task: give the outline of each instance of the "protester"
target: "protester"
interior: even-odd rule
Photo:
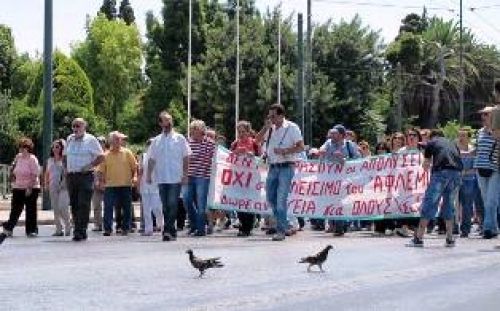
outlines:
[[[200,120],[193,120],[190,125],[189,147],[191,151],[189,158],[188,181],[187,188],[184,197],[185,206],[187,210],[190,224],[190,232],[196,236],[204,236],[207,234],[205,226],[207,221],[207,212],[206,207],[211,173],[212,161],[215,151],[216,146],[214,140],[206,136],[206,127],[204,122]]]
[[[446,246],[450,247],[455,246],[455,241],[453,237],[454,205],[454,201],[460,185],[460,173],[463,169],[463,165],[460,156],[460,152],[455,144],[444,138],[442,130],[433,130],[431,133],[431,139],[425,147],[423,167],[426,171],[431,170],[430,182],[427,188],[422,202],[421,211],[421,216],[418,228],[408,246],[418,247],[422,247],[424,243],[423,238],[428,222],[435,217],[439,204],[442,198],[441,212],[446,224]]]
[[[285,118],[285,108],[280,104],[274,104],[269,109],[268,116],[262,129],[256,136],[256,142],[259,143],[266,141],[266,157],[269,165],[269,169],[266,182],[266,194],[268,203],[272,208],[274,217],[276,218],[276,233],[273,237],[273,241],[284,241],[287,228],[287,199],[294,173],[294,166],[297,159],[297,154],[303,151],[304,144],[301,132],[298,126]]]
[[[104,185],[99,183],[99,179],[95,174],[94,179],[93,193],[91,201],[93,212],[94,227],[91,231],[97,232],[101,232],[103,229],[103,209],[104,189]],[[109,149],[109,145],[106,141],[105,136],[99,136],[97,138],[104,152]]]
[[[478,112],[481,114],[483,126],[479,131],[476,144],[477,144],[476,155],[473,166],[477,171],[477,177],[484,203],[483,238],[488,239],[495,238],[498,234],[498,206],[500,203],[500,197],[498,189],[500,189],[500,178],[499,169],[492,156],[495,144],[495,139],[492,135],[491,122],[491,113],[495,107],[486,107]]]
[[[358,143],[360,156],[362,158],[370,157],[371,156],[371,152],[369,143],[367,141],[363,140]]]
[[[24,208],[25,208],[25,232],[28,237],[35,237],[38,235],[37,216],[37,201],[40,191],[40,182],[39,180],[40,168],[38,160],[33,153],[34,144],[30,138],[21,138],[18,144],[19,148],[19,152],[16,156],[12,165],[11,174],[13,179],[12,186],[12,191],[11,208],[8,221],[3,224],[3,231],[5,235],[9,237],[13,235],[13,231]]]
[[[122,146],[122,140],[127,136],[118,131],[114,131],[109,134],[110,149],[105,154],[105,158],[99,167],[98,174],[99,182],[105,186],[104,197],[104,217],[103,221],[104,227],[104,236],[110,236],[112,232],[113,216],[113,212],[116,205],[121,209],[123,219],[121,223],[121,234],[126,236],[130,232],[131,226],[132,194],[132,186],[136,177],[137,169],[137,163],[134,155],[129,149]]]
[[[476,169],[473,168],[473,164],[476,153],[474,148],[470,143],[470,131],[465,128],[459,129],[457,145],[459,149],[463,165],[462,178],[462,182],[459,191],[459,199],[461,211],[460,237],[464,238],[468,237],[471,231],[473,211],[473,207],[475,199],[480,192],[476,175]]]
[[[191,152],[189,145],[184,136],[176,132],[173,127],[173,119],[171,115],[163,110],[159,115],[159,124],[162,129],[162,133],[155,137],[152,142],[150,148],[150,157],[148,161],[148,166],[146,174],[146,181],[149,185],[153,182],[152,177],[154,172],[155,179],[154,181],[158,186],[163,209],[164,224],[163,237],[163,241],[174,241],[177,237],[177,232],[175,227],[175,223],[177,215],[177,203],[183,182],[187,184],[188,178],[189,156]]]
[[[67,176],[67,183],[70,200],[72,218],[74,222],[73,241],[81,241],[87,239],[87,230],[90,214],[90,205],[93,191],[94,175],[94,168],[100,164],[104,159],[103,151],[99,142],[93,135],[86,132],[87,122],[81,118],[75,118],[72,123],[73,134],[70,135],[67,140],[67,145],[64,151]]]
[[[54,212],[54,222],[56,230],[53,236],[69,236],[71,233],[71,226],[69,208],[69,198],[63,164],[63,152],[65,144],[65,140],[59,139],[53,142],[50,154],[50,157],[47,162],[47,167],[44,180],[45,187],[49,190],[49,195],[52,209]]]
[[[237,127],[238,135],[238,139],[233,142],[231,146],[230,150],[240,156],[260,156],[260,146],[256,143],[255,138],[251,136],[252,130],[250,122],[242,120],[238,122]],[[254,225],[255,219],[255,215],[252,213],[242,212],[238,212],[238,217],[240,224],[238,236],[242,237],[246,237],[250,235]]]
[[[329,130],[327,141],[320,147],[320,156],[322,160],[339,163],[343,163],[347,160],[356,159],[361,157],[358,146],[353,142],[346,139],[346,128],[342,125],[338,124]],[[329,222],[331,231],[333,226],[335,236],[343,236],[347,230],[348,224],[345,220],[335,220]]]

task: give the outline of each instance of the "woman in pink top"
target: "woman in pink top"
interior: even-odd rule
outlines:
[[[22,138],[19,143],[19,152],[16,156],[13,164],[12,173],[13,178],[12,187],[11,211],[10,212],[9,220],[3,224],[4,233],[8,236],[12,236],[12,232],[18,221],[24,207],[26,207],[25,228],[27,237],[36,237],[38,233],[37,220],[37,200],[40,190],[40,183],[39,179],[40,169],[37,158],[32,154],[34,145],[31,139],[27,138]]]

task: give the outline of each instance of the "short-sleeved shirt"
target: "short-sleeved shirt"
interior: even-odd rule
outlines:
[[[361,157],[357,144],[349,140],[343,140],[342,142],[336,143],[331,139],[328,139],[319,149],[325,152],[322,158],[327,161],[334,162],[340,161],[339,157],[335,155],[340,152],[343,156],[343,160],[356,159]]]
[[[150,147],[150,157],[155,161],[154,172],[155,183],[160,184],[176,184],[182,182],[183,170],[183,159],[191,154],[191,150],[187,141],[183,135],[172,131],[168,134],[162,133],[154,138]]]
[[[432,171],[437,171],[445,169],[462,171],[463,165],[460,156],[460,152],[457,145],[449,140],[443,137],[433,137],[427,144],[424,151],[424,157],[428,159],[431,158],[433,162],[432,167]]]
[[[105,183],[105,187],[123,187],[132,186],[132,180],[137,167],[137,162],[132,152],[128,149],[123,147],[115,151],[109,150],[104,154],[105,158],[98,168],[99,172],[103,174]]]
[[[231,151],[234,151],[241,148],[245,150],[245,152],[258,156],[260,155],[260,147],[257,143],[253,137],[249,136],[244,138],[240,138],[234,141],[231,145]]]
[[[75,134],[71,134],[68,138],[66,147],[63,152],[66,157],[67,171],[70,173],[82,172],[83,168],[91,164],[99,155],[103,154],[102,148],[98,140],[91,134],[86,133],[80,138],[76,138]]]
[[[274,148],[290,148],[295,146],[298,142],[303,141],[303,138],[299,127],[295,123],[285,119],[283,122],[281,127],[277,128],[273,124],[272,130],[267,147],[266,154],[267,152],[268,163],[273,164],[291,162],[298,160],[298,154],[294,153],[283,155],[278,155],[274,153]],[[268,133],[265,138],[269,137]]]
[[[15,180],[12,185],[12,188],[19,189],[36,188],[40,188],[40,182],[39,178],[40,170],[40,166],[38,161],[35,155],[31,154],[25,157],[21,154],[18,154],[15,159],[15,164],[13,171],[14,177],[15,175]],[[36,181],[33,184],[33,179]]]
[[[189,145],[192,153],[189,158],[189,163],[188,176],[193,177],[204,178],[209,179],[211,174],[212,160],[215,153],[216,144],[211,139],[205,138],[200,141],[196,141],[192,139],[189,140]]]

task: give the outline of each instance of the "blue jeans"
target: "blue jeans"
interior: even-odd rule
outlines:
[[[164,220],[164,230],[163,234],[169,234],[174,237],[177,237],[175,223],[177,217],[177,213],[178,199],[180,195],[181,187],[181,183],[175,184],[158,184],[160,197],[162,204]]]
[[[469,234],[471,229],[472,222],[473,208],[474,201],[479,190],[477,183],[477,181],[474,177],[473,179],[463,179],[459,191],[459,201],[462,208],[462,217],[461,221],[460,228],[461,233]]]
[[[434,171],[431,173],[430,182],[427,188],[423,199],[421,211],[421,217],[427,220],[431,220],[435,217],[441,197],[443,200],[441,210],[441,214],[444,220],[454,220],[454,202],[461,182],[460,171],[443,169],[444,170]]]
[[[277,222],[276,231],[283,234],[285,233],[288,225],[287,220],[287,200],[291,185],[291,182],[294,175],[294,169],[293,165],[285,166],[275,166],[271,165],[267,176],[266,185],[266,191],[267,201],[270,205]]]
[[[500,172],[495,172],[489,177],[482,177],[478,175],[478,180],[482,195],[484,203],[484,218],[483,227],[484,231],[490,231],[490,233],[494,234],[498,233],[498,216],[500,200]]]
[[[105,188],[104,195],[104,217],[103,222],[105,231],[111,232],[113,225],[113,211],[115,206],[122,207],[123,209],[122,214],[123,212],[122,230],[126,231],[130,231],[131,219],[132,197],[132,191],[131,187],[124,186],[126,187],[109,187]]]
[[[185,206],[187,210],[192,232],[197,231],[198,233],[205,234],[206,214],[206,209],[209,186],[210,179],[197,177],[189,177],[187,188],[183,195],[184,201]]]

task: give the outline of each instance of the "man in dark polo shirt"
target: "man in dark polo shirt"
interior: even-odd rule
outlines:
[[[421,216],[418,229],[416,230],[413,238],[407,246],[416,247],[423,247],[423,236],[428,223],[430,220],[434,219],[440,202],[442,197],[441,213],[446,225],[446,247],[452,247],[456,245],[452,234],[454,215],[454,201],[460,185],[461,178],[460,176],[463,166],[460,156],[460,151],[456,145],[444,137],[442,130],[433,130],[431,133],[431,139],[425,146],[423,167],[426,171],[431,170],[430,182],[424,196],[421,208]]]

